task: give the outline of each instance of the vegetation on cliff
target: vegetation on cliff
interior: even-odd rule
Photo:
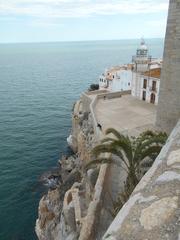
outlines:
[[[95,147],[92,152],[96,160],[91,161],[86,167],[89,168],[95,164],[112,163],[120,165],[126,172],[127,174],[126,180],[124,186],[124,191],[120,193],[118,198],[116,202],[114,202],[114,209],[113,214],[115,215],[123,205],[128,199],[130,195],[142,177],[151,166],[153,162],[160,152],[162,147],[165,143],[167,138],[167,134],[163,132],[146,131],[141,134],[137,137],[132,137],[126,136],[120,133],[114,129],[111,128],[106,130],[106,135],[112,135],[109,137],[107,137],[102,140],[100,145]]]
[[[99,90],[99,84],[91,84],[88,90],[91,91]]]

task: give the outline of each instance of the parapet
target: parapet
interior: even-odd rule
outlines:
[[[130,198],[123,207],[118,214],[108,229],[103,238],[103,240],[150,240],[159,239],[176,240],[180,239],[180,235],[179,231],[180,227],[180,210],[179,206],[180,202],[180,140],[180,119],[177,125],[172,132],[161,152],[150,169],[142,179],[133,192]]]

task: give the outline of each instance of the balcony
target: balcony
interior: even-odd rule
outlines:
[[[132,62],[135,63],[135,62],[139,64],[144,64],[145,63],[149,64],[151,62],[152,58],[152,56],[140,56],[134,55],[136,56],[132,56]]]
[[[149,90],[152,92],[157,92],[157,88],[155,87],[149,87]]]

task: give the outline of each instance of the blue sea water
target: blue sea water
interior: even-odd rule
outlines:
[[[0,44],[0,240],[36,240],[34,229],[37,213],[38,203],[43,193],[43,189],[38,183],[38,179],[43,173],[56,165],[58,160],[62,154],[68,152],[66,140],[71,128],[71,110],[74,102],[80,95],[82,91],[86,90],[91,83],[96,83],[99,75],[103,72],[105,68],[115,65],[125,63],[129,63],[139,44],[139,40],[121,40],[115,41],[76,42],[46,43],[10,44]],[[163,49],[163,39],[146,39],[150,50],[150,54],[154,57],[162,57]]]

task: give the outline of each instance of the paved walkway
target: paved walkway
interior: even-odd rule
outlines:
[[[108,99],[107,100],[101,99],[98,102],[96,106],[95,111],[97,122],[101,124],[104,132],[108,128],[112,127],[121,132],[126,133],[129,135],[137,136],[141,132],[148,129],[154,129],[156,110],[156,106],[152,104],[146,103],[140,100],[134,98],[130,95],[124,95],[120,98]]]

